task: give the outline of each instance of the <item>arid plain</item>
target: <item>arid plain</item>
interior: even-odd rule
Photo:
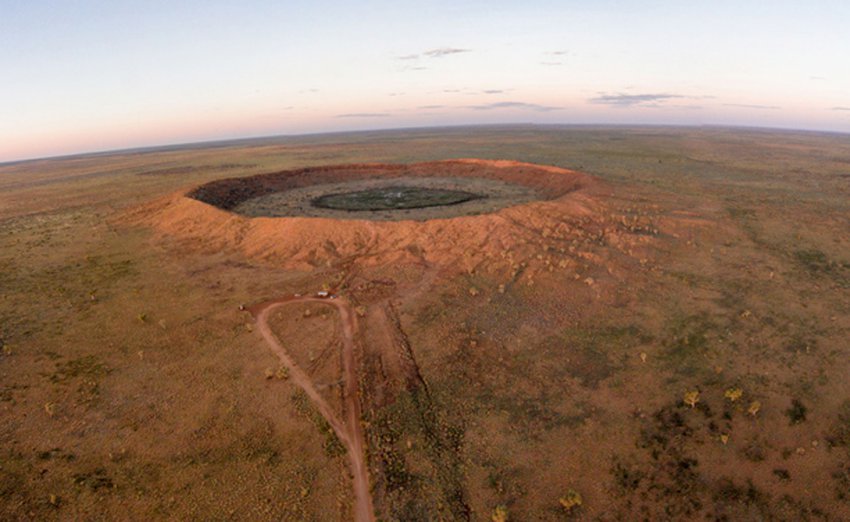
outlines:
[[[768,520],[850,520],[850,136],[720,128],[510,126],[374,132],[255,140],[0,164],[0,519],[349,520]],[[387,213],[347,220],[338,210],[290,216],[318,194],[309,183],[341,183],[385,170],[409,184],[422,168],[441,180],[432,189],[493,190],[493,198],[460,202],[448,218],[425,208],[396,220]],[[280,186],[294,191],[280,217],[257,217],[258,208],[281,207]],[[250,192],[252,178],[275,190]]]

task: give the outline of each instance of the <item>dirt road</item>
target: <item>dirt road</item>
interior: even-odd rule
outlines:
[[[276,300],[258,304],[248,308],[256,320],[259,331],[272,350],[289,370],[291,379],[302,388],[332,428],[340,441],[347,450],[351,469],[355,504],[354,509],[354,520],[358,522],[374,522],[375,518],[365,457],[365,445],[360,419],[360,408],[357,388],[358,384],[354,355],[354,336],[357,329],[357,320],[348,302],[342,298],[333,299],[314,297],[289,296]],[[289,304],[315,302],[335,307],[340,315],[343,356],[343,368],[345,388],[343,401],[345,418],[341,420],[318,392],[310,378],[291,358],[272,331],[268,323],[269,314],[277,308]]]

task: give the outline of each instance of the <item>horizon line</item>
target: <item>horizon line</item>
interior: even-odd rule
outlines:
[[[126,154],[148,154],[190,148],[208,148],[225,147],[244,142],[264,140],[293,139],[308,137],[378,133],[401,131],[421,131],[445,129],[535,127],[584,127],[607,128],[665,128],[698,129],[709,128],[743,130],[769,132],[793,132],[850,136],[850,131],[843,131],[808,128],[737,125],[731,124],[694,124],[630,123],[561,123],[508,122],[504,123],[435,125],[332,131],[323,131],[292,134],[268,134],[231,138],[143,145],[132,147],[86,151],[55,155],[22,158],[5,161],[0,161],[0,168],[38,161],[52,161]]]

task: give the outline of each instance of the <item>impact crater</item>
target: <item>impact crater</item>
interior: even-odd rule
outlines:
[[[590,234],[597,227],[593,223],[605,215],[604,205],[599,198],[599,184],[592,176],[557,167],[501,160],[460,159],[410,164],[361,164],[312,167],[244,177],[216,180],[154,202],[135,212],[136,219],[150,223],[169,236],[182,238],[205,249],[242,251],[245,255],[290,268],[308,268],[355,260],[362,265],[406,260],[458,267],[458,261],[470,266],[484,259],[504,258],[511,249],[517,257],[538,256],[531,245],[541,237],[553,237],[578,227]]]

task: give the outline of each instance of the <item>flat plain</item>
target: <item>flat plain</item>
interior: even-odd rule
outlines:
[[[355,509],[348,449],[267,345],[246,307],[286,296],[333,290],[356,312],[356,388],[374,511],[379,520],[850,520],[850,144],[848,135],[721,128],[512,126],[389,131],[254,140],[39,160],[0,166],[0,519],[350,520]],[[591,212],[537,219],[527,211],[508,238],[492,233],[471,246],[437,234],[381,246],[379,256],[340,255],[337,244],[301,256],[296,264],[239,246],[238,234],[202,240],[156,224],[160,202],[212,181],[325,165],[427,162],[459,158],[518,161],[570,169],[595,179]],[[346,411],[342,324],[334,306],[307,300],[276,309],[266,323],[332,409]],[[190,216],[181,222],[187,232],[204,229]],[[339,219],[332,232],[343,239],[349,225]]]

